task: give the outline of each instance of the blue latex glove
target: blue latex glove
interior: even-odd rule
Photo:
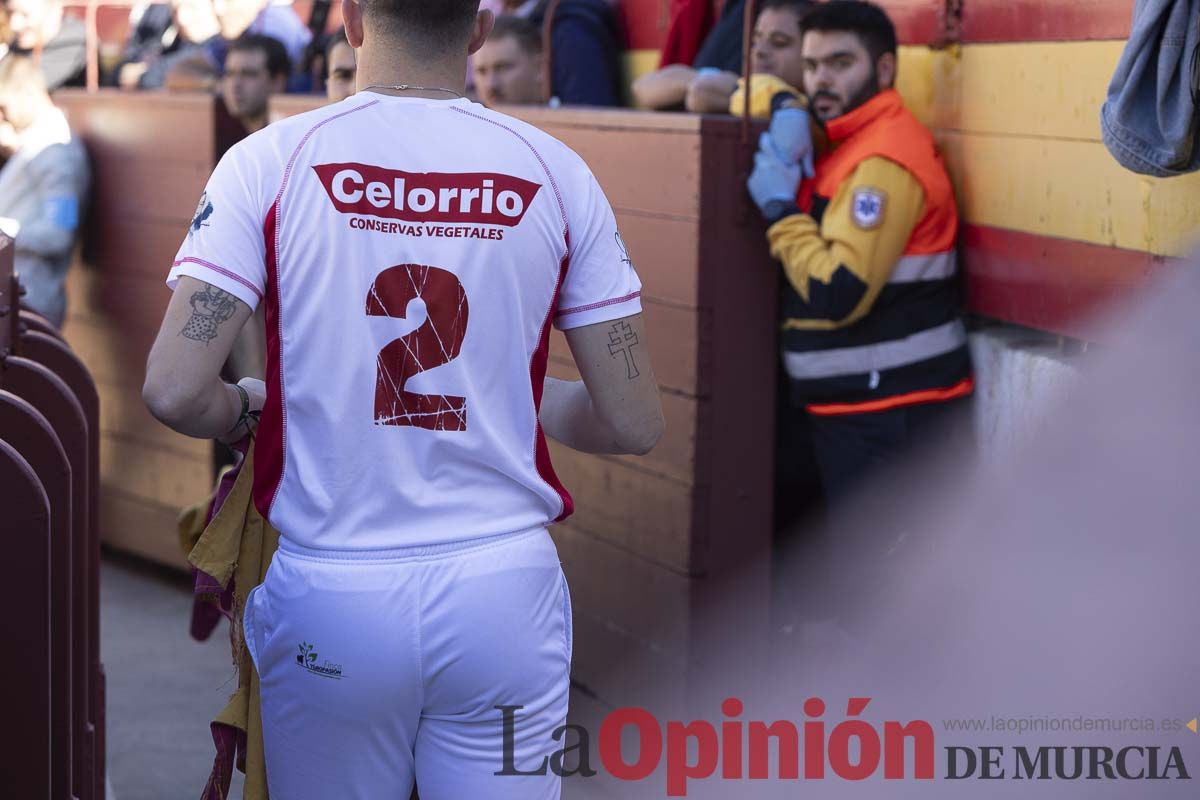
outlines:
[[[760,138],[760,146],[754,160],[754,168],[748,179],[747,187],[754,202],[763,213],[767,214],[767,205],[773,201],[795,202],[802,174],[801,164],[786,161],[779,153],[768,132],[764,132]]]
[[[813,144],[809,114],[805,109],[794,107],[779,108],[772,114],[768,132],[777,154],[784,162],[803,164],[804,174],[809,177],[814,176],[813,163]]]

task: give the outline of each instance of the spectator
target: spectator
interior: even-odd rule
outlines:
[[[621,105],[620,67],[619,63],[620,41],[615,14],[609,0],[507,0],[505,4],[507,12],[529,20],[539,31],[543,29],[548,11],[553,13],[550,28],[550,52],[544,55],[550,60],[550,93],[556,104],[571,105],[613,106]]]
[[[171,84],[173,88],[179,88],[180,78],[190,72],[203,78],[204,85],[190,88],[209,88],[213,85],[224,61],[227,44],[221,36],[219,23],[214,12],[211,0],[174,0],[171,4],[172,24],[168,34],[171,38],[170,44],[158,54],[150,54],[144,61],[127,63],[121,67],[118,82],[122,88],[157,89]]]
[[[804,76],[800,28],[802,17],[815,4],[810,0],[763,0],[754,26],[751,55],[751,116],[770,117],[772,105],[800,95]],[[739,116],[743,110],[743,81],[739,78],[736,91],[726,99],[717,92],[695,103],[710,111],[726,111]]]
[[[897,68],[896,30],[882,8],[856,0],[833,0],[815,6],[801,22],[805,91],[834,148],[811,168],[812,144],[807,112],[793,107],[777,110],[757,152],[748,189],[770,226],[767,235],[771,254],[781,261],[786,278],[782,303],[784,360],[796,413],[807,413],[825,494],[834,502],[842,501],[865,475],[933,436],[933,429],[958,416],[973,390],[971,363],[959,311],[955,248],[958,219],[953,189],[930,132],[909,112],[893,87]],[[815,174],[814,181],[799,189],[803,173]]]
[[[327,97],[330,102],[338,102],[354,94],[356,90],[356,53],[347,41],[344,29],[340,29],[331,36],[325,50],[325,59],[327,67],[326,90]]]
[[[222,36],[230,43],[248,33],[272,37],[283,44],[290,64],[299,65],[303,63],[306,49],[313,35],[293,9],[290,0],[213,0],[213,7],[220,24]]]
[[[631,85],[635,105],[640,108],[654,110],[684,109],[696,112],[712,110],[692,105],[708,95],[721,91],[726,99],[725,105],[715,108],[721,111],[728,107],[728,99],[735,90],[742,68],[742,46],[745,0],[727,0],[717,23],[708,34],[691,66],[672,63],[639,78]]]
[[[66,307],[65,280],[90,180],[90,171],[84,147],[71,133],[64,113],[53,105],[40,69],[27,56],[11,55],[0,62],[0,154],[6,161],[0,171],[0,227],[15,239],[15,266],[27,291],[23,302],[57,326],[62,326]]]
[[[482,103],[490,107],[503,104],[526,105],[544,104],[549,100],[546,89],[542,39],[540,30],[527,19],[509,15],[497,18],[493,30],[473,59],[475,86]]]
[[[283,45],[272,37],[255,34],[246,34],[231,44],[226,57],[225,71],[221,84],[222,97],[228,112],[244,126],[249,135],[265,127],[268,121],[268,102],[271,95],[285,92],[291,65]]]
[[[4,0],[9,19],[9,26],[14,37],[11,47],[12,53],[28,55],[40,50],[37,62],[43,74],[47,91],[54,91],[63,86],[84,86],[86,74],[86,31],[82,22],[74,18],[64,18],[62,0]]]
[[[172,49],[178,40],[177,31],[174,25],[172,5],[168,1],[134,6],[129,13],[129,32],[120,61],[110,74],[102,75],[102,84],[132,88],[136,87],[138,78],[148,64]]]

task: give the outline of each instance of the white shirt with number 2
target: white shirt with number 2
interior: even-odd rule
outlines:
[[[571,513],[571,499],[554,474],[537,417],[551,325],[563,329],[615,320],[640,312],[640,284],[617,230],[611,207],[585,163],[562,143],[526,124],[464,100],[442,101],[362,93],[331,106],[274,123],[231,148],[215,169],[167,281],[172,289],[184,274],[226,290],[253,308],[265,302],[268,348],[267,399],[256,443],[254,496],[259,509],[283,535],[307,547],[365,550],[452,542],[543,526]],[[629,331],[612,330],[614,358],[640,350]]]

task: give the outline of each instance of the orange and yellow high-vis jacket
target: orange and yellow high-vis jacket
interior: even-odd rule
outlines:
[[[952,186],[930,133],[905,107],[895,90],[885,90],[857,109],[826,124],[831,149],[816,162],[816,177],[802,185],[797,203],[801,212],[782,218],[767,231],[772,254],[782,262],[787,279],[783,302],[784,358],[795,396],[815,414],[864,413],[918,403],[946,400],[971,393],[973,383],[965,332],[960,318],[956,277],[957,212]]]

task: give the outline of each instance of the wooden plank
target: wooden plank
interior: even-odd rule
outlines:
[[[614,456],[618,460],[651,472],[688,483],[693,480],[696,426],[700,408],[705,402],[690,397],[664,392],[661,396],[666,427],[662,438],[651,452],[643,456]],[[549,361],[548,375],[564,380],[580,380],[580,375],[573,362],[556,360]]]
[[[1054,43],[1036,42],[1013,44],[972,44],[955,51],[930,54],[932,61],[924,70],[910,68],[902,53],[901,90],[907,102],[919,94],[915,84],[925,80],[928,93],[934,97],[931,116],[924,118],[932,127],[972,133],[1100,141],[1099,114],[1107,93],[1108,82],[1123,51],[1123,42],[1087,41]],[[911,64],[918,63],[913,53]]]
[[[968,305],[976,313],[1030,327],[1082,338],[1093,335],[1089,324],[1100,313],[1115,304],[1126,301],[1146,284],[1150,277],[1165,269],[1180,268],[1182,263],[1145,253],[980,226],[970,225],[962,231]]]
[[[549,123],[543,129],[560,139],[588,164],[614,209],[693,219],[698,218],[699,162],[699,141],[695,134],[653,130],[626,130],[616,137],[611,130],[599,126],[588,128]],[[647,180],[647,176],[662,176],[657,180]]]
[[[270,97],[268,115],[270,122],[273,122],[320,108],[327,104],[326,98],[322,95],[285,94]]]
[[[68,342],[96,379],[108,385],[139,392],[144,381],[147,357],[154,338],[153,333],[87,317],[73,316],[67,322],[64,332]]]
[[[106,490],[115,487],[128,496],[134,497],[168,508],[180,509],[202,500],[210,493],[214,483],[211,460],[199,454],[189,456],[109,434],[103,437],[101,449],[101,481]]]
[[[1056,40],[1068,41],[1100,39],[1125,39],[1129,36],[1132,14],[1130,0],[1072,0],[1066,3],[1059,0],[967,0],[963,4],[961,42],[1049,41]]]
[[[672,307],[644,298],[643,309],[650,354],[659,386],[692,396],[703,396],[704,388],[700,378],[697,340],[703,340],[706,312]],[[551,336],[550,356],[563,362],[570,363],[572,358],[564,336],[556,330]]]
[[[123,341],[129,336],[145,347],[142,356],[146,354],[161,324],[171,293],[160,276],[144,277],[139,273],[112,273],[92,268],[75,261],[67,275],[68,318],[67,331],[76,323],[85,323],[104,328]]]
[[[162,288],[175,256],[187,235],[188,221],[125,216],[112,209],[98,209],[89,224],[89,240],[85,255],[89,265],[103,273],[106,278],[116,275],[135,275],[156,281]]]
[[[1123,169],[1099,143],[944,132],[938,138],[957,186],[962,219],[970,223],[1168,256],[1185,256],[1194,244],[1200,216],[1200,173],[1166,180],[1140,176]]]
[[[186,233],[186,226],[194,216],[198,202],[213,168],[211,160],[195,158],[169,161],[156,156],[139,155],[131,157],[93,158],[93,173],[98,191],[95,201],[98,208],[109,214],[141,220],[175,221],[179,223],[178,236],[180,242]]]
[[[570,519],[572,525],[628,551],[681,574],[691,574],[693,570],[692,547],[692,489],[677,481],[654,475],[614,460],[577,453],[551,441],[550,449],[556,473],[575,501],[577,511]]]
[[[708,402],[700,407],[696,430],[695,484],[703,488],[694,495],[692,541],[693,569],[706,574],[735,569],[764,569],[772,524],[774,423],[776,398],[774,381],[778,366],[778,322],[777,311],[779,268],[764,245],[765,225],[743,192],[730,192],[730,186],[741,186],[753,141],[743,145],[728,125],[724,136],[705,136],[702,169],[704,174],[699,273],[699,296],[702,307],[711,309],[694,347],[701,349],[701,379]],[[747,607],[747,631],[768,615],[765,607]],[[764,571],[762,585],[770,579]]]
[[[64,110],[73,128],[84,140],[94,160],[120,156],[133,160],[151,155],[161,161],[190,163],[199,159],[210,160],[214,151],[214,98],[208,93],[132,92],[105,89],[91,95],[81,90],[61,90],[55,94],[55,100]]]
[[[152,417],[141,398],[140,387],[118,387],[97,379],[97,388],[101,397],[101,410],[100,427],[102,433],[151,447],[163,449],[191,458],[206,459],[210,457],[212,445],[210,441],[192,438],[175,432]]]
[[[697,285],[695,265],[698,261],[699,227],[695,221],[657,217],[629,211],[619,211],[616,215],[621,235],[643,286],[643,298],[691,308],[698,307]]]
[[[176,525],[179,513],[177,509],[147,502],[125,494],[116,487],[104,486],[100,500],[100,533],[104,544],[180,570],[188,570],[187,561],[178,543]]]
[[[569,583],[573,609],[578,613],[583,613],[623,631],[652,650],[678,654],[686,654],[691,597],[697,581],[656,565],[576,528],[568,522],[550,527]]]

